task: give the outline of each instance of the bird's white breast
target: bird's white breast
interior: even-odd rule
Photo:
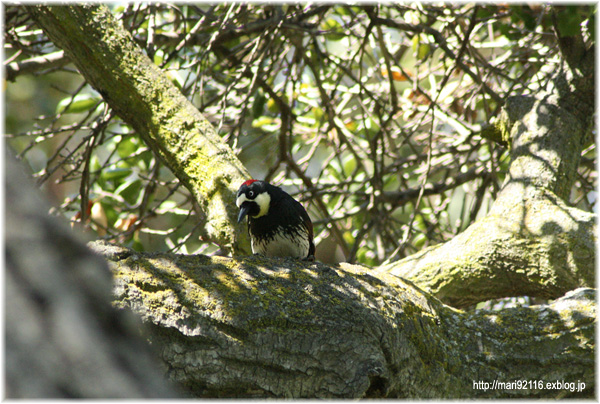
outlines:
[[[273,237],[271,237],[264,239],[251,238],[251,245],[253,253],[257,253],[273,257],[286,257],[305,258],[308,256],[309,248],[309,244],[308,235],[302,232],[294,233],[276,232]]]

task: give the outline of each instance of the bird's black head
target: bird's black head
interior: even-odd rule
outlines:
[[[237,194],[236,204],[240,209],[238,219],[238,223],[241,222],[246,215],[253,218],[258,218],[267,214],[268,214],[271,200],[270,192],[268,192],[269,184],[263,181],[257,180],[247,180],[240,187]]]

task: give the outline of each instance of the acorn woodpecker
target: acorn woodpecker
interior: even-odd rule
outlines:
[[[238,223],[246,216],[248,217],[248,229],[251,239],[251,245],[253,253],[273,257],[292,257],[314,261],[315,247],[313,240],[313,228],[312,223],[306,211],[302,205],[282,189],[260,180],[247,180],[240,187],[237,194],[236,205],[240,208]]]

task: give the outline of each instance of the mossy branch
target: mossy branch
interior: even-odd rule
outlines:
[[[582,150],[590,141],[595,94],[580,76],[562,71],[557,73],[547,91],[543,91],[533,96],[517,96],[508,98],[502,112],[492,125],[485,129],[482,135],[509,147],[511,160],[506,180],[489,213],[447,243],[427,249],[397,262],[388,264],[377,269],[411,280],[421,287],[433,293],[445,303],[460,307],[495,298],[525,295],[547,298],[556,298],[576,287],[595,287],[595,266],[596,215],[568,206],[569,197],[575,182]],[[593,58],[581,58],[577,68],[585,72],[593,71]]]
[[[595,215],[566,206],[561,200],[546,194],[511,206],[501,213],[490,214],[479,220],[447,243],[431,247],[395,263],[379,267],[376,272],[385,272],[411,280],[446,303],[456,307],[464,307],[491,299],[513,296],[533,296],[548,299],[557,298],[578,287],[595,287],[595,240],[596,228]]]
[[[213,127],[185,97],[158,67],[154,65],[135,43],[130,35],[103,4],[86,5],[28,6],[27,10],[55,44],[64,50],[66,56],[70,58],[87,81],[117,113],[122,119],[133,127],[155,154],[159,156],[194,196],[204,217],[203,229],[210,240],[226,248],[232,248],[237,253],[250,252],[247,233],[236,222],[235,194],[239,185],[250,176],[226,143],[217,135]]]
[[[561,393],[571,397],[593,397],[594,364],[595,292],[589,289],[580,289],[549,305],[510,309],[494,312],[479,311],[471,314],[453,309],[409,283],[388,274],[373,276],[369,270],[359,266],[343,265],[335,267],[292,260],[251,257],[243,259],[167,254],[141,254],[124,248],[96,242],[90,246],[108,259],[116,280],[115,303],[118,307],[130,307],[152,326],[151,342],[160,348],[169,378],[184,386],[196,397],[315,397],[341,398],[376,397],[414,398],[487,397],[555,397]],[[544,383],[560,380],[585,384],[585,390],[579,392],[538,388],[485,390],[474,383],[495,381],[529,380]]]

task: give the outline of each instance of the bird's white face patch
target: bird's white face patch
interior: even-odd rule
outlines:
[[[241,194],[236,200],[236,204],[238,208],[246,201],[255,202],[259,207],[259,213],[252,218],[258,218],[267,214],[269,209],[271,198],[267,191],[259,194],[253,199],[248,198],[245,193]]]
[[[241,195],[237,197],[236,201],[236,205],[239,209],[243,203],[244,202],[248,200],[245,194],[241,194]]]
[[[265,215],[268,213],[271,200],[271,199],[270,195],[266,192],[264,192],[260,194],[255,198],[255,202],[259,205],[260,209],[259,214],[253,217],[257,218]]]

